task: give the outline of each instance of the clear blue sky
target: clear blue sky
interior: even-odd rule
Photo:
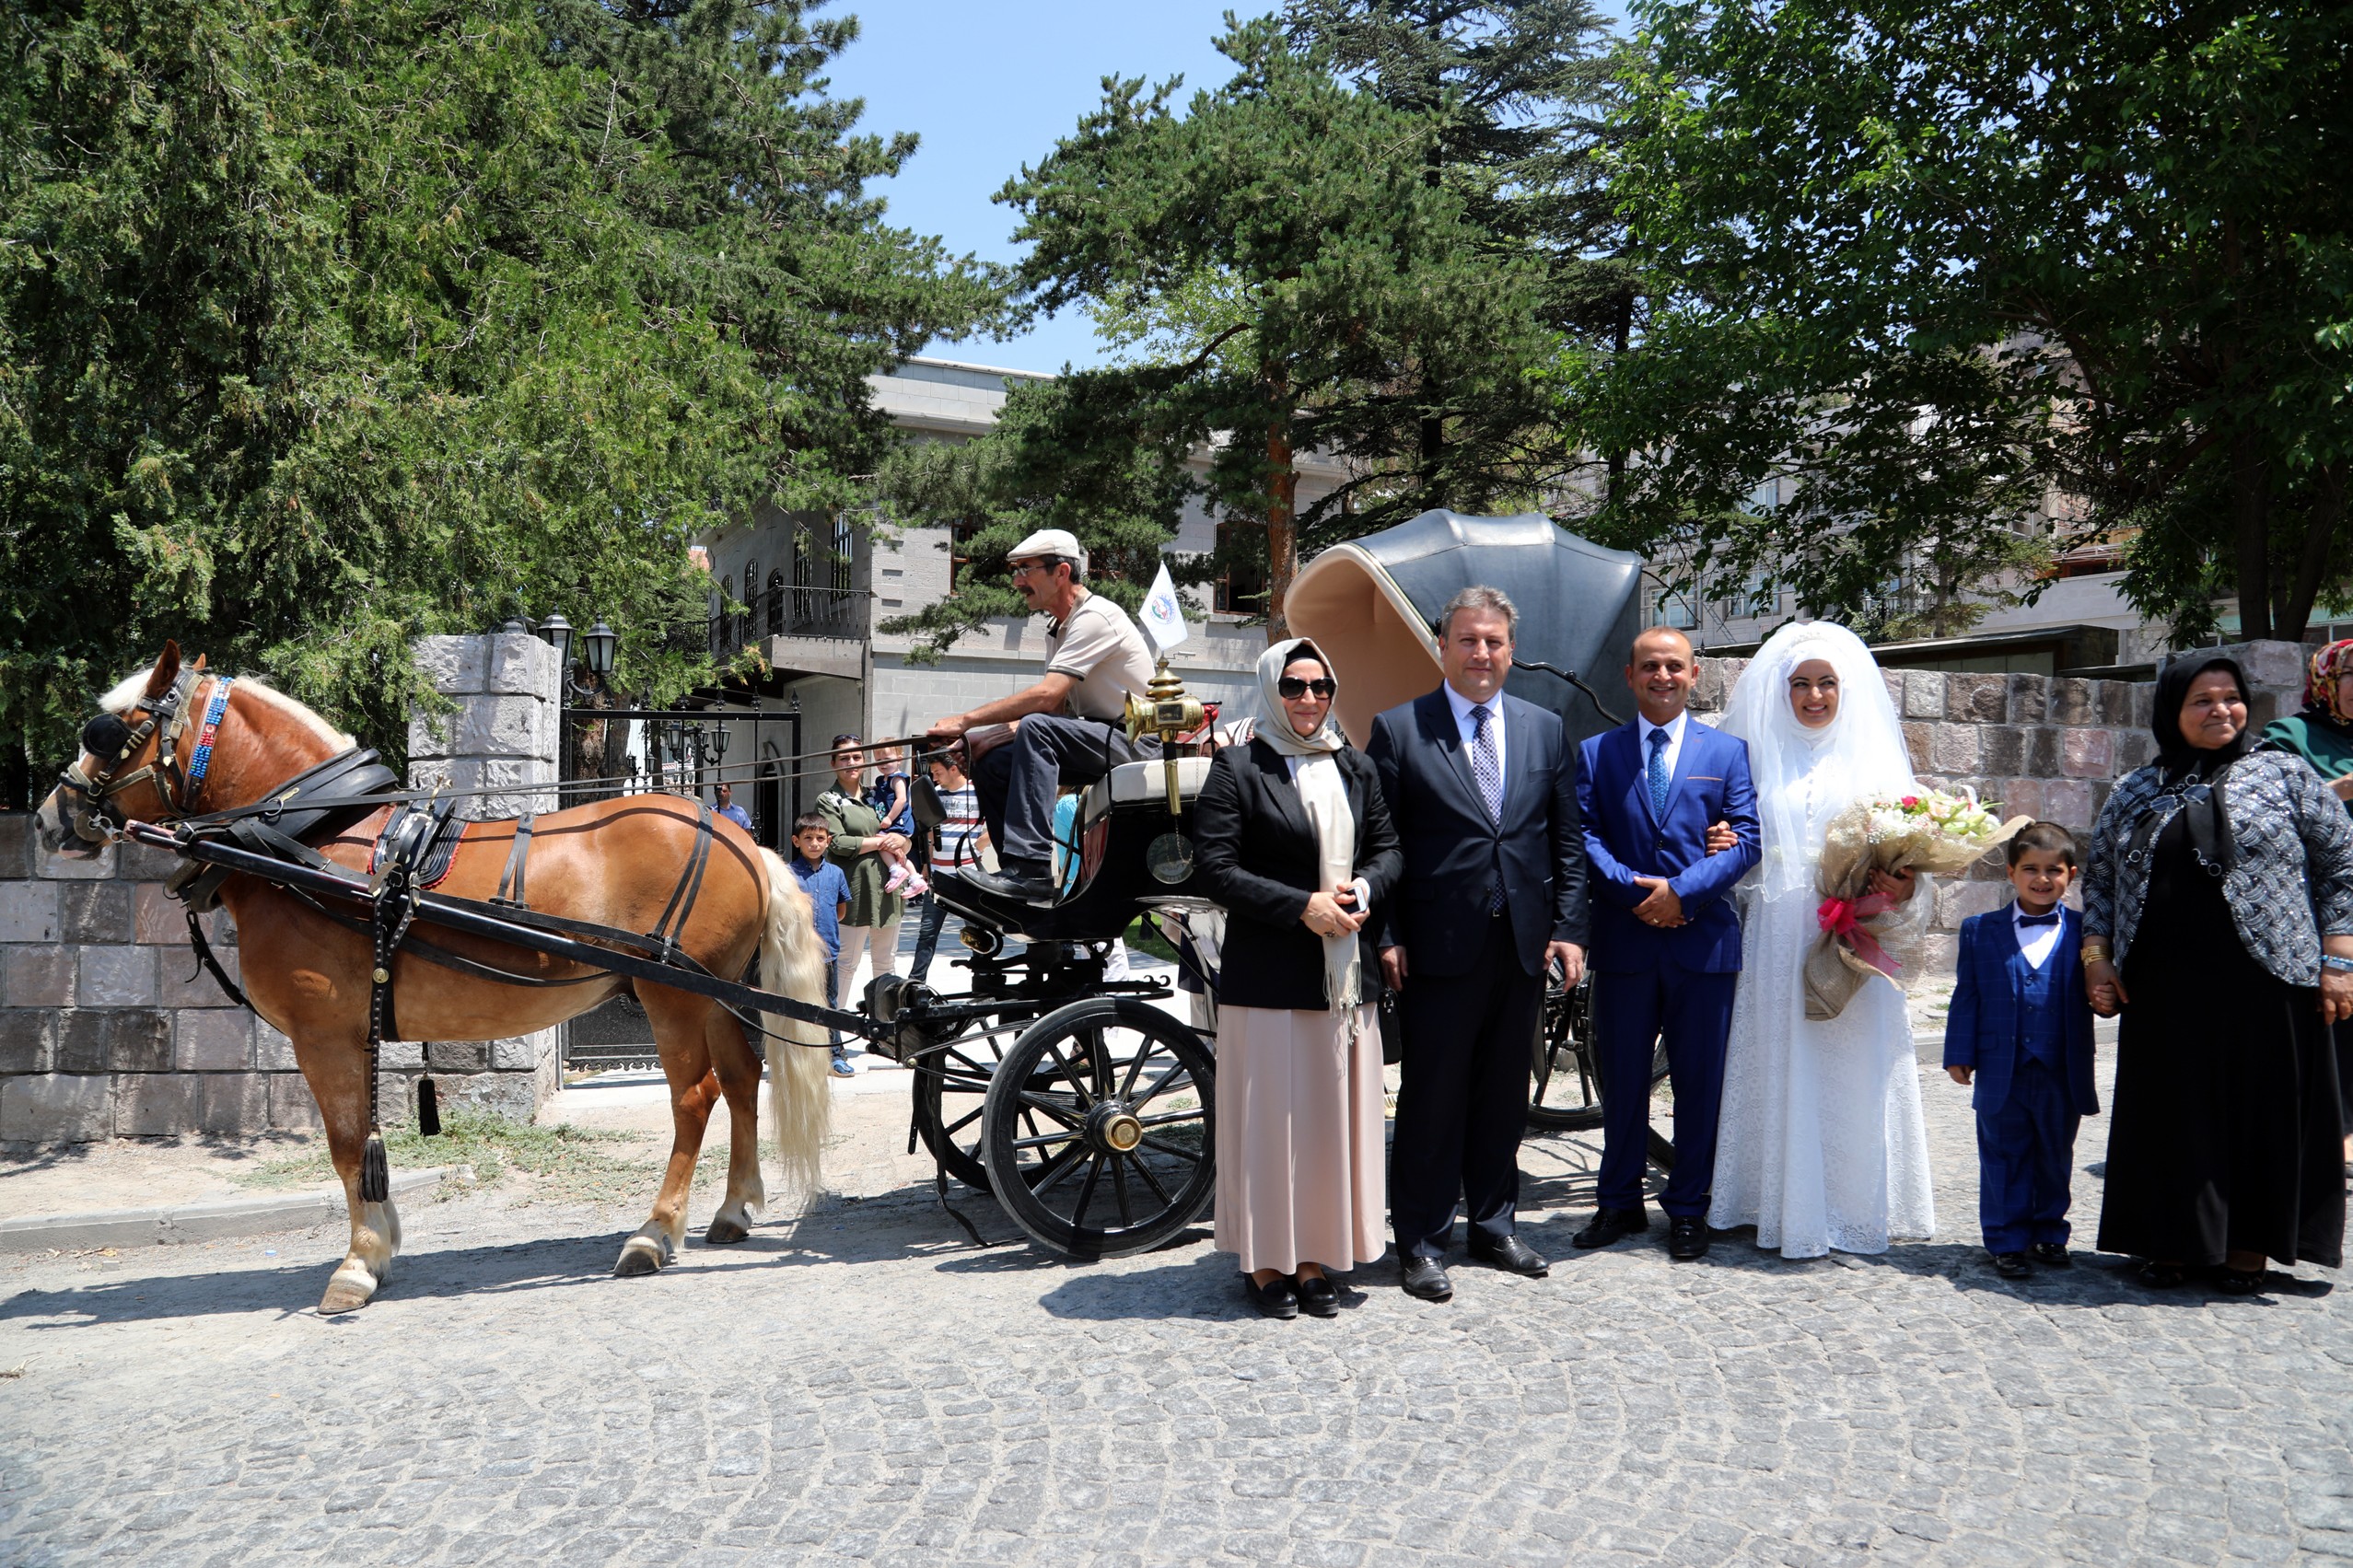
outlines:
[[[888,199],[893,224],[942,237],[953,250],[1004,262],[1018,259],[1010,238],[1017,216],[989,199],[1026,162],[1036,163],[1099,101],[1104,75],[1185,77],[1185,93],[1227,80],[1229,64],[1211,46],[1229,7],[1248,16],[1254,8],[1228,0],[990,0],[949,5],[939,0],[833,0],[824,14],[856,14],[862,37],[834,63],[833,94],[866,99],[865,131],[918,133],[922,146],[899,177],[873,188]],[[1100,361],[1089,322],[1067,311],[1016,341],[935,343],[931,352],[1019,369],[1057,371],[1066,361],[1083,366]]]

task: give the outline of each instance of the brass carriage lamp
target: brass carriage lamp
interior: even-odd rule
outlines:
[[[1175,743],[1179,737],[1202,727],[1206,716],[1202,703],[1185,694],[1180,679],[1171,669],[1164,653],[1141,701],[1131,692],[1126,704],[1125,731],[1131,741],[1148,732],[1160,740],[1165,772],[1166,798],[1174,828],[1182,830],[1180,764]],[[1194,857],[1192,844],[1180,830],[1159,834],[1147,848],[1147,868],[1157,880],[1172,887],[1184,882],[1192,871]]]

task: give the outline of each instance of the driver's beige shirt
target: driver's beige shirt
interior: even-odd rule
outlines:
[[[1050,629],[1045,673],[1068,675],[1075,682],[1066,698],[1066,710],[1070,716],[1116,722],[1124,717],[1127,694],[1144,695],[1153,670],[1152,661],[1143,636],[1127,614],[1108,598],[1090,592],[1075,607],[1067,620]]]

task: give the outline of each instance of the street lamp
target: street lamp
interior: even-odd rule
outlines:
[[[556,653],[560,668],[568,668],[573,630],[567,619],[559,610],[552,612],[540,622],[539,634]]]
[[[602,619],[599,619],[585,635],[585,661],[591,673],[599,678],[609,677],[613,671],[617,651],[618,635]]]

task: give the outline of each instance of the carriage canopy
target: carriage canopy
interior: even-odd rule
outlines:
[[[1571,534],[1540,514],[1479,518],[1436,508],[1388,530],[1326,549],[1299,571],[1286,601],[1291,631],[1313,640],[1330,655],[1340,674],[1339,720],[1352,742],[1363,746],[1378,713],[1431,691],[1440,679],[1435,625],[1439,610],[1458,589],[1476,584],[1498,587],[1520,611],[1515,656],[1575,672],[1602,694],[1606,709],[1571,684],[1543,671],[1516,668],[1506,683],[1508,692],[1562,715],[1573,740],[1620,723],[1632,703],[1616,696],[1625,650],[1642,624],[1639,556],[1602,547]]]

